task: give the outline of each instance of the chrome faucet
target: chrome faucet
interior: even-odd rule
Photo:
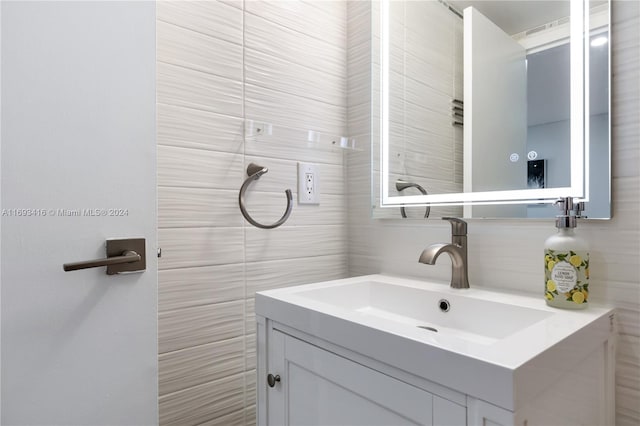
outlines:
[[[449,244],[440,243],[431,245],[424,249],[419,258],[419,262],[431,265],[435,264],[436,260],[441,253],[446,253],[450,255],[452,262],[452,276],[450,286],[458,289],[469,288],[467,260],[467,226],[466,222],[458,218],[448,217],[441,218],[450,222],[452,227],[452,242]]]

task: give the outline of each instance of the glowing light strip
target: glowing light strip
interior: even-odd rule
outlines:
[[[590,128],[589,124],[590,120],[590,52],[591,46],[590,15],[590,11],[589,7],[584,7],[583,37],[584,63],[584,75],[583,88],[584,98],[583,121],[584,141],[583,145],[584,149],[583,175],[584,189],[582,199],[589,201],[590,166]]]
[[[571,0],[570,7],[571,18],[570,23],[570,38],[571,42],[570,55],[570,91],[571,105],[570,118],[571,188],[575,189],[573,197],[584,197],[584,160],[585,128],[584,124],[585,102],[585,83],[584,79],[585,73],[584,61],[585,51],[585,42],[588,47],[588,30],[585,35],[585,15],[588,11],[583,0]]]
[[[381,143],[381,155],[380,159],[381,181],[381,199],[383,205],[392,202],[389,198],[389,174],[390,170],[389,165],[389,100],[390,96],[389,89],[389,41],[390,37],[389,30],[389,0],[380,0],[380,60],[381,68],[380,72],[381,84],[380,98],[381,109],[380,113],[381,119],[380,127]]]

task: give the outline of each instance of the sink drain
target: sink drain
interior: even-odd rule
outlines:
[[[416,326],[419,328],[434,332],[436,332],[437,334],[438,330],[436,328],[428,326]]]
[[[449,301],[445,299],[441,299],[438,303],[439,303],[439,308],[444,312],[448,312],[450,309],[450,303]]]

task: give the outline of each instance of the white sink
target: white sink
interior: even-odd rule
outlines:
[[[382,279],[367,279],[363,281],[344,282],[319,288],[304,286],[295,291],[296,296],[344,310],[351,313],[396,322],[411,327],[418,327],[425,331],[485,344],[491,344],[550,316],[551,312],[473,297],[477,292],[466,290],[444,291],[403,283],[386,281]]]
[[[571,367],[576,353],[590,353],[613,333],[613,310],[592,304],[585,310],[563,310],[547,307],[542,295],[535,297],[477,289],[451,289],[447,283],[421,281],[381,275],[364,276],[265,291],[256,294],[256,315],[273,320],[285,332],[288,327],[347,349],[438,383],[445,383],[453,388],[508,409],[542,391],[563,370]],[[445,299],[450,309],[445,313],[440,306]]]

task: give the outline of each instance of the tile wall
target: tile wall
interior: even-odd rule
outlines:
[[[160,424],[165,425],[255,425],[255,339],[253,295],[256,291],[307,282],[339,278],[348,275],[344,151],[331,145],[332,135],[346,135],[346,2],[318,1],[159,1],[157,7],[159,244],[163,251],[159,266],[159,388]],[[248,188],[247,208],[256,220],[270,224],[281,216],[286,204],[284,189],[292,188],[295,203],[289,220],[280,228],[262,231],[243,220],[236,202],[248,163],[256,162],[270,171]],[[296,205],[297,160],[319,164],[320,206]],[[248,129],[247,135],[265,123],[272,124],[271,135],[244,136],[245,121],[260,123]],[[308,129],[323,134],[319,142],[307,142]]]
[[[612,6],[612,162],[613,218],[609,221],[594,221],[581,224],[578,231],[590,242],[592,266],[591,285],[593,300],[617,306],[619,333],[616,374],[616,425],[640,425],[640,167],[640,2],[614,0]],[[349,228],[349,275],[359,275],[379,272],[449,281],[451,265],[444,259],[434,266],[418,264],[417,258],[425,246],[434,242],[447,241],[450,237],[450,225],[436,220],[426,224],[407,223],[400,220],[370,220],[370,202],[367,192],[372,183],[366,171],[372,154],[365,152],[348,153],[347,178],[351,184],[347,188]],[[540,260],[544,240],[556,231],[552,220],[469,220],[469,269],[471,285],[495,287],[513,291],[541,294],[542,278]],[[362,96],[370,90],[362,84],[357,89],[349,87],[349,132],[368,133],[367,106]],[[348,49],[359,54],[349,57],[349,80],[367,81],[365,77],[370,72],[365,57],[369,41],[349,39]],[[349,4],[349,32],[369,22],[366,3]]]

